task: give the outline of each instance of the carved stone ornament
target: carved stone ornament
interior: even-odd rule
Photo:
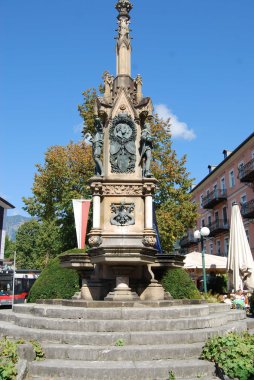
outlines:
[[[93,149],[93,158],[95,162],[95,175],[98,176],[102,176],[104,175],[103,170],[103,165],[101,159],[102,150],[103,146],[103,125],[99,117],[95,117],[95,129],[96,131],[94,135],[91,140]]]
[[[151,195],[153,194],[156,187],[154,183],[146,183],[145,185],[144,183],[143,189],[144,195]]]
[[[98,182],[94,182],[90,184],[92,191],[93,196],[94,195],[99,195],[99,196],[101,195],[102,185],[100,182],[96,183]]]
[[[119,16],[117,17],[125,17],[129,18],[129,13],[133,7],[133,6],[129,0],[118,0],[117,5],[116,3],[115,7],[118,11],[119,12]]]
[[[102,240],[101,236],[91,236],[88,241],[90,246],[93,247],[98,247],[102,244]]]
[[[135,124],[133,120],[130,116],[125,113],[121,113],[113,119],[109,132],[110,144],[110,155],[111,171],[114,173],[131,173],[135,171],[136,155],[136,148],[135,144],[136,136],[136,128]]]
[[[149,247],[154,247],[156,244],[156,238],[155,236],[147,235],[146,237],[145,235],[142,241],[143,245]]]
[[[102,187],[102,191],[103,195],[130,195],[134,196],[136,195],[141,196],[143,191],[143,189],[142,185],[105,185]]]
[[[134,211],[135,206],[134,203],[128,204],[124,203],[126,202],[122,202],[119,204],[111,204],[111,209],[112,215],[110,219],[110,221],[112,225],[121,226],[126,226],[133,225],[135,224]]]

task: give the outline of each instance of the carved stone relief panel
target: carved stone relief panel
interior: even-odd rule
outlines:
[[[111,173],[131,173],[135,171],[136,155],[136,147],[135,143],[136,137],[136,127],[134,122],[131,117],[125,113],[121,113],[113,119],[109,132],[110,146],[110,153]]]
[[[134,195],[142,196],[143,188],[143,186],[141,185],[103,185],[102,190],[103,195],[127,195],[136,196]]]
[[[133,225],[135,224],[134,211],[135,207],[134,203],[128,203],[122,202],[119,204],[111,204],[111,211],[112,215],[110,219],[110,223],[113,225],[120,226],[126,226]]]

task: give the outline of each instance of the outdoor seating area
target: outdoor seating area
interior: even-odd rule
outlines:
[[[233,309],[246,310],[247,314],[249,314],[250,308],[250,303],[251,293],[248,291],[237,291],[239,292],[231,293],[226,294],[228,295],[223,295],[222,302],[226,303],[230,305],[232,310]]]

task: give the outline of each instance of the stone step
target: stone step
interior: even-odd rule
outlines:
[[[247,325],[249,330],[254,330],[254,317],[248,317],[247,320]]]
[[[233,322],[234,320],[238,320],[245,319],[246,321],[246,311],[242,310],[231,309],[227,314],[228,318],[228,319],[229,322]],[[236,310],[239,313],[235,313]]]
[[[229,305],[225,303],[209,303],[208,306],[209,307],[210,313],[214,313],[219,312],[219,313],[223,312],[227,312],[231,310],[230,305]]]
[[[138,345],[126,346],[124,345],[119,347],[115,346],[104,346],[100,347],[96,346],[69,345],[65,344],[43,344],[42,347],[46,358],[54,359],[69,360],[96,361],[102,360],[103,361],[143,361],[164,359],[178,359],[195,358],[199,357],[202,351],[202,347],[204,346],[203,342],[199,343],[186,344],[150,345]]]
[[[145,307],[141,308],[111,308],[113,309],[105,308],[77,308],[60,306],[42,305],[36,305],[32,306],[28,304],[14,305],[14,312],[17,314],[31,314],[50,318],[75,319],[105,319],[103,320],[122,319],[124,320],[129,319],[172,319],[195,316],[205,316],[210,314],[210,308],[208,305],[178,306],[159,308],[154,308],[154,309]],[[226,311],[222,307],[221,312]]]
[[[14,321],[16,325],[24,327],[40,329],[73,331],[84,332],[117,332],[150,331],[170,331],[196,329],[200,329],[219,326],[227,324],[229,319],[232,321],[243,319],[245,318],[245,314],[240,310],[233,310],[228,313],[215,313],[208,316],[200,317],[194,317],[174,319],[167,319],[133,320],[116,319],[112,320],[103,320],[105,319],[95,320],[69,319],[53,318],[39,317],[27,314],[17,314]]]
[[[23,338],[27,340],[31,339],[43,342],[60,343],[83,345],[92,345],[105,346],[109,345],[114,346],[119,339],[123,339],[126,345],[149,345],[182,343],[190,343],[205,342],[209,337],[225,333],[229,331],[243,331],[247,330],[247,325],[246,320],[240,320],[217,327],[202,329],[175,331],[164,331],[126,332],[73,332],[61,330],[47,330],[21,327],[9,322],[2,322],[0,325],[0,335],[16,338]]]
[[[0,307],[0,320],[3,321],[14,321],[15,319],[15,315],[11,308],[5,309],[1,309]]]
[[[217,326],[224,324],[228,322],[228,318],[227,314],[219,314],[203,317],[187,318],[163,320],[86,320],[73,320],[75,319],[67,320],[63,320],[59,318],[53,318],[36,317],[32,315],[24,315],[20,314],[15,316],[15,324],[24,327],[44,329],[73,331],[106,332],[117,331],[121,332],[130,331],[152,331],[177,330],[181,329],[184,330]],[[234,311],[235,316],[234,320],[240,316],[240,314]]]
[[[79,380],[83,379],[96,380],[118,380],[122,379],[135,380],[168,380],[170,371],[175,374],[176,379],[186,379],[197,378],[206,380],[214,375],[214,364],[209,362],[196,359],[178,360],[160,360],[133,362],[134,361],[121,361],[117,362],[113,361],[88,362],[84,362],[76,360],[49,360],[33,362],[29,364],[29,375],[31,379],[40,378],[46,380],[57,378],[63,380]]]
[[[42,316],[50,318],[75,319],[102,319],[106,320],[119,319],[178,319],[183,317],[205,316],[211,313],[225,313],[230,310],[230,306],[226,304],[218,304],[184,305],[165,307],[157,307],[153,308],[144,306],[135,308],[125,307],[111,308],[91,308],[63,306],[57,305],[33,304],[20,304],[14,306],[14,313],[31,314],[38,316]]]

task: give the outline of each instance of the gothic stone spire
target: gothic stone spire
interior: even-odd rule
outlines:
[[[117,66],[116,70],[118,75],[126,75],[131,76],[131,41],[129,25],[130,23],[130,17],[129,13],[133,6],[129,0],[119,0],[116,5],[115,8],[118,10],[119,14],[117,17],[118,19],[118,32],[116,50]]]

